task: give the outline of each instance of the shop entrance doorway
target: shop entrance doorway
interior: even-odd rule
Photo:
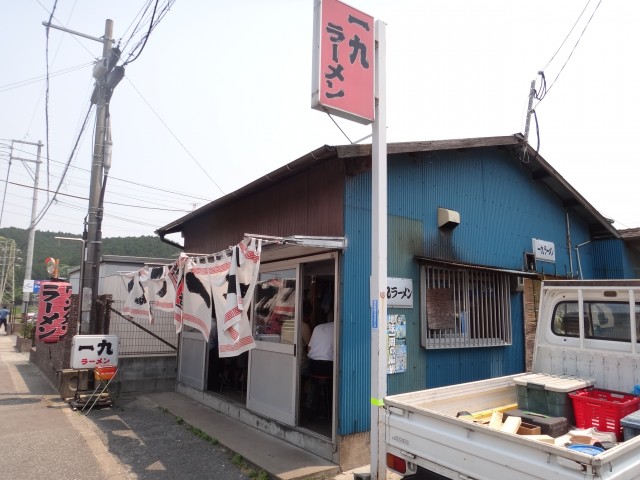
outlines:
[[[291,426],[304,428],[330,438],[332,434],[334,403],[334,354],[331,345],[331,360],[326,359],[325,368],[330,362],[330,368],[322,375],[311,371],[312,360],[309,356],[309,346],[314,330],[317,326],[334,322],[337,317],[336,296],[337,253],[332,252],[298,259],[261,264],[250,315],[256,348],[238,357],[219,358],[216,349],[209,349],[207,357],[207,390],[244,405],[250,410]],[[331,344],[335,344],[335,330],[331,329]],[[213,318],[212,330],[217,327]]]

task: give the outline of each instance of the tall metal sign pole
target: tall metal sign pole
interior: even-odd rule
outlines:
[[[311,87],[311,107],[332,114],[366,125],[372,124],[371,158],[372,162],[371,211],[371,389],[370,393],[371,417],[371,479],[384,480],[386,476],[386,459],[384,437],[384,398],[387,392],[387,140],[386,133],[385,24],[364,13],[337,0],[315,0],[313,81]]]
[[[315,0],[314,23],[314,54],[312,84],[312,108],[366,125],[372,124],[372,247],[370,287],[371,303],[371,383],[370,394],[371,416],[370,438],[371,456],[371,479],[384,480],[386,476],[386,459],[383,424],[384,418],[383,402],[387,388],[387,162],[386,125],[386,78],[385,24],[364,13],[337,0]]]
[[[83,310],[89,310],[89,320],[85,319],[82,311],[81,329],[82,333],[95,334],[97,329],[97,319],[95,313],[95,305],[98,297],[99,275],[99,265],[101,253],[101,238],[102,180],[104,172],[104,163],[107,123],[107,73],[115,66],[108,64],[112,59],[111,52],[113,41],[113,20],[106,19],[104,37],[98,38],[44,22],[43,25],[96,41],[103,44],[103,52],[101,60],[95,65],[93,74],[96,79],[96,87],[93,100],[97,106],[97,110],[91,173],[89,203],[87,221],[86,258],[83,258],[82,266],[84,274],[80,295],[89,302],[82,302]]]
[[[375,52],[375,118],[372,128],[372,204],[371,311],[372,319],[371,344],[371,480],[382,480],[386,479],[386,459],[384,431],[384,416],[383,401],[387,391],[387,212],[387,152],[386,129],[386,47],[385,42],[386,24],[378,19],[375,24],[376,47]]]

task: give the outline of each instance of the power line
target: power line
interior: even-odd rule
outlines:
[[[35,83],[48,79],[46,74],[16,82],[8,84],[0,85],[0,93],[2,93],[25,86]],[[49,73],[48,77],[51,78],[55,77],[76,71],[87,67],[93,65],[93,62],[87,63]]]
[[[82,200],[88,200],[88,197],[76,195],[61,193],[58,191],[53,191],[40,187],[36,188],[32,186],[16,182],[4,180],[5,183],[8,184],[50,193],[54,193],[54,195],[67,197],[74,198]],[[109,201],[105,201],[104,203],[135,208],[151,210],[162,211],[167,211],[187,213],[191,210],[186,209],[166,208],[152,207],[132,204],[128,204],[117,202]]]
[[[550,91],[553,86],[558,79],[560,75],[563,71],[578,45],[591,22],[602,1],[603,0],[599,0],[597,5],[584,28],[566,60],[555,79],[553,81],[547,90],[547,92]]]
[[[125,192],[132,190],[128,187],[124,193],[111,188],[108,199],[105,203],[117,205],[130,206],[139,208],[154,209],[162,211],[188,212],[192,210],[192,199],[187,199],[174,201],[168,200],[168,196],[158,196],[156,200],[148,195],[130,195]],[[64,195],[82,200],[87,200],[85,184],[80,183],[76,183],[74,190],[81,193],[73,193],[73,191],[68,191],[64,194],[61,190],[57,195]],[[27,188],[34,188],[25,181],[16,180],[13,174],[14,180],[8,184]],[[14,197],[27,199],[27,196],[19,197],[14,193]],[[65,185],[73,185],[75,184],[65,181]],[[124,200],[113,200],[121,197]],[[41,188],[40,191],[47,191]],[[142,207],[143,204],[147,206]],[[46,193],[52,193],[51,191]]]
[[[534,116],[536,131],[537,142],[536,151],[536,157],[540,148],[540,134],[536,108],[546,96],[556,82],[571,58],[600,5],[602,0],[599,0],[581,33],[573,47],[552,83],[547,88],[547,83],[544,69],[538,72],[540,79],[540,87],[534,89],[533,94],[537,101],[536,105],[532,107],[530,102],[529,105],[530,110],[526,113],[529,115],[531,114]],[[553,55],[545,67],[546,69],[562,48],[575,28],[577,24],[582,17],[592,0],[588,1],[578,18],[563,41],[560,46]]]
[[[89,112],[87,112],[74,146],[68,162],[66,163],[57,188],[56,188],[52,198],[47,200],[47,204],[40,213],[35,223],[40,222],[48,210],[57,200],[58,195],[63,196],[68,196],[82,199],[83,197],[62,193],[61,189],[63,185],[69,185],[67,179],[67,173],[77,150],[78,145],[83,136],[87,123]],[[160,1],[156,0],[151,18],[149,22],[149,27],[146,33],[132,51],[129,57],[128,63],[135,61],[140,55],[144,49],[151,33],[168,11],[174,0],[168,0],[163,7],[160,7]],[[47,133],[46,137],[47,141],[47,188],[43,189],[48,193],[52,193],[51,188],[49,184],[51,176],[50,163],[50,150],[49,107],[49,82],[52,75],[50,71],[49,50],[49,28],[47,27],[46,61],[47,73],[46,77],[47,85],[47,103],[45,112]],[[105,202],[123,206],[144,208],[149,210],[168,211],[177,211],[184,212],[189,210],[183,210],[172,208],[144,207],[127,203],[115,202]],[[186,196],[207,201],[211,200],[205,199],[191,195],[182,194],[166,190],[169,194]],[[57,5],[57,0],[49,16],[49,25],[55,17],[55,13]],[[119,179],[122,181],[153,189],[157,192],[157,187],[152,187],[141,184]],[[186,147],[178,140],[181,146],[186,150]],[[136,88],[137,93],[142,96],[140,92]],[[38,1],[42,7],[46,9],[42,4]],[[152,5],[150,0],[148,6]]]
[[[542,71],[546,70],[549,65],[553,60],[562,48],[566,42],[581,18],[584,13],[591,2],[591,0],[588,0],[585,6],[572,27],[561,44],[551,58],[543,68]]]
[[[146,34],[141,41],[134,47],[127,60],[123,64],[124,67],[138,59],[146,45],[154,25],[154,20],[158,6],[159,0],[156,0],[154,6],[148,30]],[[141,47],[132,59],[131,57],[139,46]]]
[[[156,193],[163,193],[175,195],[191,199],[198,200],[205,202],[211,202],[212,198],[208,198],[158,187],[158,185],[150,185],[121,178],[112,176],[110,174],[110,179],[131,185],[149,189]],[[74,165],[69,165],[69,168],[89,173],[88,169]],[[34,153],[14,147],[14,150],[25,154],[35,156]],[[9,148],[8,144],[0,143],[0,148]],[[52,163],[63,164],[62,161],[51,159]],[[4,155],[1,151],[0,155]]]
[[[85,129],[93,106],[91,103],[89,107],[86,114],[79,134],[78,135],[75,143],[66,165],[64,171],[57,188],[53,196],[47,203],[47,204],[38,215],[34,223],[34,227],[38,224],[45,214],[55,199],[61,187],[65,177],[68,170],[68,167],[72,160],[75,155],[76,150],[81,138],[82,138]]]
[[[132,49],[123,65],[124,67],[136,60],[140,55],[144,49],[151,33],[164,17],[171,7],[175,0],[167,0],[166,4],[158,11],[159,0],[156,0],[154,6],[149,23],[148,31],[138,42]],[[140,19],[129,39],[125,43],[124,50],[139,29],[148,11],[153,0],[150,0],[145,7]]]
[[[121,39],[124,38],[132,27],[138,17],[140,17],[136,25],[133,29],[131,34],[128,39],[122,47],[123,52],[124,51],[133,37],[139,30],[146,15],[154,0],[148,0],[146,4],[142,7],[138,13],[134,18],[129,25],[124,31],[122,35]]]
[[[539,100],[536,106],[544,99],[546,95],[551,89],[556,82],[571,58],[574,52],[581,40],[586,30],[589,26],[602,1],[603,0],[599,0],[598,3],[593,11],[581,33],[555,78],[547,88],[543,70],[540,72],[543,82],[541,89],[541,93],[536,92],[536,98]],[[569,35],[567,36],[558,50],[547,64],[547,66],[549,65],[567,39]],[[577,22],[582,17],[584,10],[583,11],[578,18]],[[572,32],[576,25],[574,24],[569,34]],[[586,8],[590,4],[591,0],[588,0]]]
[[[125,77],[129,82],[134,89],[151,110],[165,127],[183,149],[192,159],[196,164],[202,171],[223,194],[225,194],[224,190],[220,187],[193,155],[180,140],[177,136],[164,121],[157,112],[146,99],[142,94],[135,86],[128,77]]]

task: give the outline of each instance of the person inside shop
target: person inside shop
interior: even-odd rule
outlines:
[[[309,371],[311,378],[317,380],[310,383],[305,407],[309,409],[314,410],[318,401],[316,384],[318,379],[322,379],[327,383],[333,375],[334,341],[334,323],[332,318],[329,318],[327,322],[319,324],[314,328],[309,343],[308,360],[309,358]]]

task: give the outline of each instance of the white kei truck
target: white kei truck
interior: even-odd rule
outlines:
[[[635,423],[625,427],[625,418],[640,409],[640,398],[632,393],[640,388],[640,280],[550,280],[542,282],[532,372],[389,396],[385,398],[385,438],[388,468],[398,474],[469,480],[640,479],[640,435],[636,436]],[[558,437],[517,433],[512,422],[506,429],[509,417],[502,423],[500,419],[505,408],[515,408],[527,414],[546,409],[539,417],[562,418],[557,412],[566,413],[568,431]],[[600,435],[601,444],[588,434]],[[640,433],[640,411],[637,433]]]

